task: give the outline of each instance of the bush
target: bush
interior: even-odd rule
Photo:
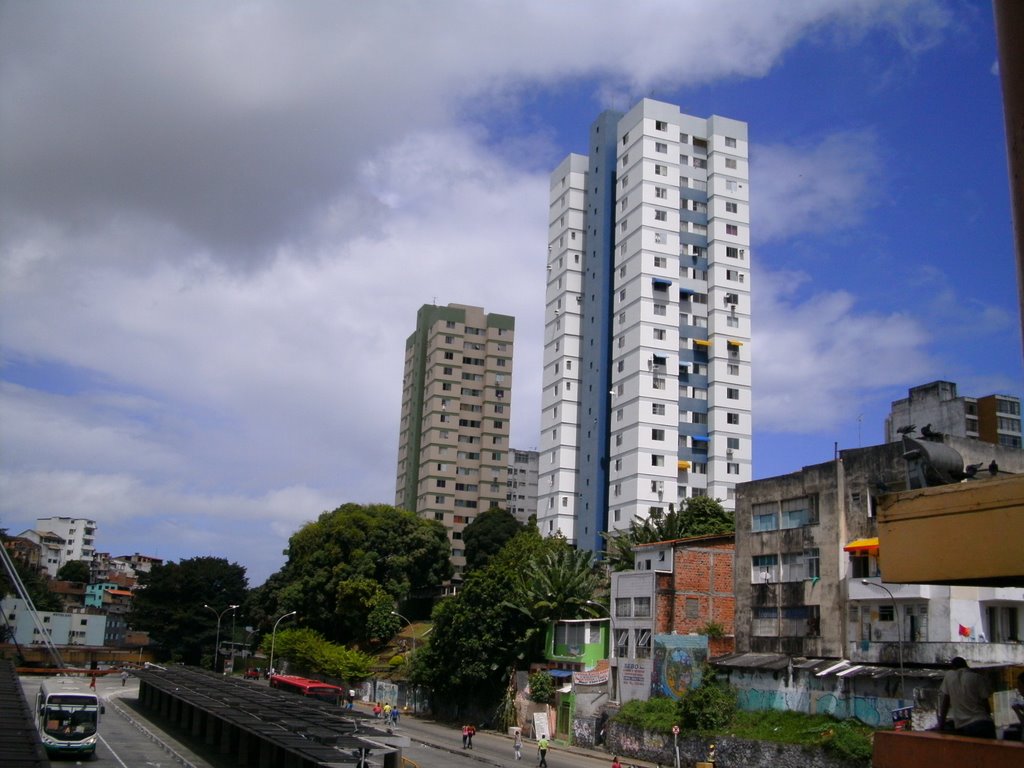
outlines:
[[[705,668],[700,686],[682,697],[678,705],[678,717],[683,727],[690,730],[705,731],[712,731],[725,728],[731,723],[737,712],[737,695],[734,689],[717,681],[712,670]]]
[[[541,671],[531,674],[528,679],[528,683],[530,692],[529,698],[536,703],[549,703],[553,700],[554,694],[554,681],[551,675],[544,671]]]
[[[673,726],[678,724],[678,714],[677,703],[672,699],[661,697],[655,697],[646,701],[636,700],[626,702],[613,718],[613,721],[618,722],[653,732],[670,732]]]

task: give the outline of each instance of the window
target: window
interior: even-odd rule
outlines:
[[[655,142],[655,152],[660,153],[667,153],[667,144],[663,142]]]
[[[651,429],[651,437],[653,441],[664,441],[665,437],[665,433],[664,429],[656,428]]]
[[[635,657],[639,659],[644,658],[650,658],[651,654],[651,631],[647,629],[635,629],[636,647]]]
[[[666,388],[666,380],[662,377],[655,377],[652,381],[652,389],[663,390]]]
[[[727,448],[731,450],[739,449],[740,445],[740,439],[735,437],[728,437],[727,440]]]
[[[725,146],[731,148],[735,148],[737,145],[736,139],[732,137],[725,137],[724,140]]]
[[[734,202],[726,202],[726,211],[730,213],[738,213],[738,204]]]
[[[739,390],[736,388],[727,388],[726,393],[727,399],[735,400],[739,400]]]
[[[758,532],[778,530],[777,505],[775,502],[768,502],[753,504],[751,509],[752,517],[752,532]]]
[[[737,163],[736,159],[732,158],[725,158],[725,167],[728,169],[737,169]]]
[[[652,466],[663,467],[665,464],[665,459],[664,455],[656,454],[652,454],[651,458],[651,462]]]
[[[735,328],[739,328],[739,318],[730,314],[727,318],[727,327]]]
[[[764,554],[752,556],[752,568],[751,579],[752,583],[769,583],[778,581],[778,557],[774,554]]]
[[[655,415],[665,415],[666,411],[666,407],[664,403],[652,403],[652,413]]]
[[[739,475],[739,463],[728,462],[727,465],[727,474],[734,475]]]
[[[698,157],[694,157],[692,165],[697,168],[707,168],[707,163],[706,159]]]
[[[804,558],[806,569],[806,578],[820,578],[820,556],[818,548],[809,548],[804,551]]]
[[[651,597],[634,597],[634,618],[649,618],[651,615]]]
[[[727,415],[727,423],[734,425],[739,425],[740,421],[738,413],[729,412]]]
[[[737,189],[737,182],[734,180],[727,180],[725,183],[726,191],[731,192],[735,192]]]
[[[654,268],[667,268],[667,258],[663,256],[654,256]]]
[[[726,278],[729,280],[739,282],[741,283],[744,282],[744,274],[736,270],[726,270]]]
[[[696,598],[689,597],[685,599],[685,618],[690,619],[699,619],[699,600]]]
[[[890,622],[894,621],[894,607],[891,605],[879,605],[878,615],[879,621]]]
[[[726,227],[726,235],[738,235],[738,226],[729,224]]]
[[[740,256],[738,248],[734,247],[726,247],[726,256],[730,258],[739,258]]]
[[[666,331],[662,328],[655,328],[653,331],[653,335],[655,340],[665,340],[666,336]]]
[[[668,123],[665,121],[655,120],[655,128],[656,130],[664,132],[668,130]]]
[[[661,199],[667,199],[668,195],[667,194],[667,188],[663,187],[655,187],[655,197]]]
[[[653,309],[654,315],[659,316],[667,316],[667,305],[660,303],[655,303]]]
[[[817,523],[817,510],[812,497],[803,497],[795,499],[782,500],[781,529],[795,528]]]
[[[663,210],[655,210],[655,221],[667,221],[667,212]]]
[[[632,617],[632,599],[627,597],[626,598],[618,597],[615,600],[615,614],[616,618],[628,618]]]
[[[668,176],[668,168],[664,165],[656,164],[654,168],[655,175],[662,176]]]

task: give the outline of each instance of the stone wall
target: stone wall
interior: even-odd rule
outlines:
[[[827,754],[822,749],[724,737],[719,738],[692,736],[679,737],[680,768],[694,768],[696,763],[707,759],[710,745],[715,744],[714,768],[868,768],[871,760],[855,761],[838,759]],[[665,766],[673,766],[675,760],[672,735],[654,734],[628,725],[610,722],[607,731],[607,749],[611,754],[619,756],[621,762],[628,765],[631,760],[641,760]]]

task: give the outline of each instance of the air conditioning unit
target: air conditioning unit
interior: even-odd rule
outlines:
[[[726,456],[730,458],[733,457],[734,452],[733,449],[727,449],[726,452]]]

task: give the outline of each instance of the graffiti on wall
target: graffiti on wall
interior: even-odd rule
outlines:
[[[832,689],[816,689],[813,684],[805,680],[776,679],[767,674],[738,673],[730,675],[730,683],[737,688],[739,708],[748,711],[785,710],[814,714],[826,714],[841,719],[853,718],[872,726],[883,726],[891,722],[891,711],[903,705],[902,699],[871,695],[853,695]]]
[[[678,699],[691,689],[698,687],[701,681],[701,669],[708,659],[708,638],[704,635],[655,635],[654,640],[654,659],[651,694]]]

